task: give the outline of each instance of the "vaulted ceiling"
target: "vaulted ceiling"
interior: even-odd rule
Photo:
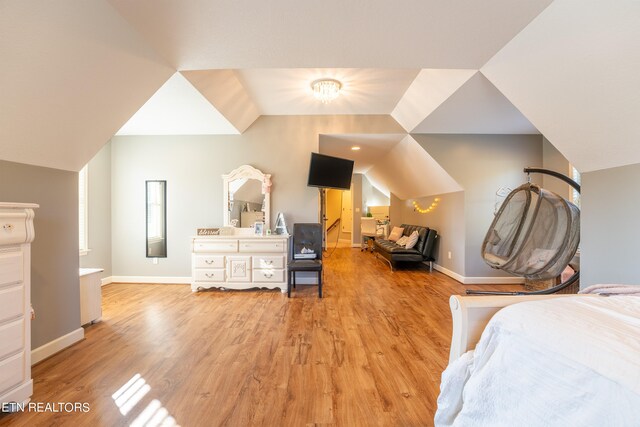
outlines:
[[[117,132],[131,134],[160,132],[149,125],[149,117],[164,113],[161,133],[243,133],[260,114],[391,114],[408,133],[543,133],[581,172],[640,162],[640,120],[640,72],[640,5],[637,1],[589,2],[574,0],[489,0],[484,2],[420,0],[397,3],[380,0],[364,2],[300,2],[292,0],[233,2],[217,0],[107,0],[48,2],[33,0],[0,1],[0,95],[0,159],[77,171]],[[328,74],[339,75],[345,82],[344,96],[329,106],[309,102],[309,78]],[[195,112],[185,117],[187,107]],[[176,107],[182,105],[182,117]]]

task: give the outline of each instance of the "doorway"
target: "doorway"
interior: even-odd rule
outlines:
[[[334,247],[337,241],[338,247],[351,247],[353,223],[352,190],[346,190],[328,189],[326,192],[326,220],[325,224],[326,230],[326,244],[327,248]]]

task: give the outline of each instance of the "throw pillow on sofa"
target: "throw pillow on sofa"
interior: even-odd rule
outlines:
[[[388,240],[396,242],[402,235],[404,228],[398,227],[393,227],[393,228],[389,236]]]
[[[401,246],[405,246],[409,238],[408,236],[403,236],[397,240],[396,243],[397,245]]]
[[[406,249],[410,249],[414,247],[419,239],[419,235],[418,231],[413,231],[409,237],[408,235],[408,237],[405,244]]]

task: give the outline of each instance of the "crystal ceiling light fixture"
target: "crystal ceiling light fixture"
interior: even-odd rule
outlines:
[[[315,98],[326,104],[337,98],[339,94],[342,87],[342,83],[338,80],[325,78],[316,80],[311,83],[311,87]]]

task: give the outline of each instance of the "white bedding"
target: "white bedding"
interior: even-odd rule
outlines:
[[[520,303],[503,308],[490,321],[474,351],[467,353],[448,367],[442,375],[441,391],[435,421],[436,426],[640,426],[640,297],[631,296],[590,297],[578,296]]]

